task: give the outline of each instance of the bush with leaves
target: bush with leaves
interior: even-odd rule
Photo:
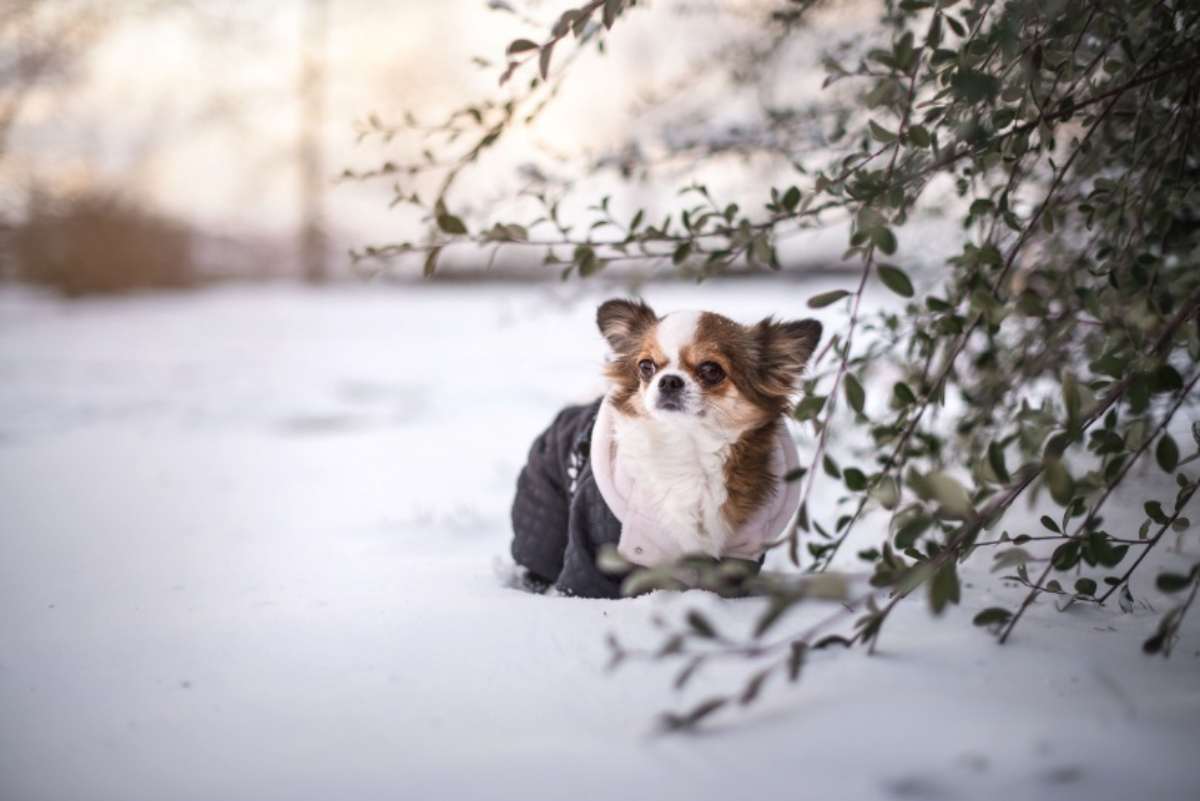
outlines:
[[[810,648],[876,642],[894,606],[920,589],[935,614],[961,599],[958,565],[979,548],[995,548],[995,564],[1011,568],[1028,593],[1016,608],[986,608],[974,620],[1005,642],[1039,593],[1053,593],[1072,603],[1130,603],[1129,579],[1168,532],[1188,529],[1186,507],[1197,491],[1200,425],[1192,426],[1195,442],[1177,442],[1178,416],[1196,406],[1200,364],[1200,6],[1180,0],[905,0],[883,3],[876,26],[820,56],[827,77],[821,99],[804,109],[770,108],[734,142],[709,143],[700,159],[734,149],[771,151],[793,176],[764,195],[760,214],[745,210],[698,185],[685,187],[686,205],[656,224],[639,211],[627,222],[614,217],[607,197],[593,204],[587,230],[562,222],[552,200],[537,219],[469,223],[453,212],[456,177],[517,125],[533,121],[590,43],[615,48],[633,1],[595,0],[564,12],[547,34],[509,43],[501,99],[468,106],[440,126],[367,124],[364,135],[435,137],[426,162],[403,169],[389,164],[373,175],[443,175],[432,203],[396,186],[397,200],[425,207],[431,224],[426,240],[369,247],[353,255],[362,261],[420,252],[429,274],[448,245],[536,248],[567,276],[589,277],[616,261],[662,262],[701,277],[736,268],[780,269],[775,244],[783,234],[838,222],[850,226],[845,258],[860,270],[855,287],[811,297],[811,308],[841,304],[847,314],[816,358],[795,416],[818,434],[807,468],[788,477],[803,482],[801,510],[786,547],[797,574],[758,581],[752,589],[767,596],[759,623],[747,638],[729,638],[694,610],[652,657],[682,659],[680,685],[714,655],[743,654],[757,661],[742,695],[715,699],[665,721],[671,728],[688,728],[733,701],[752,702],[770,674],[796,678]],[[875,546],[857,554],[873,568],[870,590],[814,629],[766,639],[793,606],[812,594],[813,574],[825,571],[861,520],[891,520]],[[959,217],[961,243],[920,298],[899,261],[897,231],[933,209]],[[1138,532],[1108,531],[1103,508],[1139,464],[1151,459],[1178,484],[1172,497],[1145,498],[1145,521]],[[1159,574],[1156,587],[1180,599],[1144,646],[1146,652],[1169,654],[1200,587],[1200,564]],[[760,3],[764,44],[754,58],[768,61],[822,9],[813,2]],[[1045,492],[1060,511],[1042,518],[1043,532],[1010,536],[1001,524],[1017,498]],[[829,453],[829,431],[856,425],[872,443],[860,465],[839,465]],[[901,311],[859,313],[871,277],[907,301]],[[846,495],[834,519],[818,519],[808,500],[829,484]],[[858,615],[846,636],[829,633],[845,613]],[[1045,567],[1032,573],[1026,564],[1040,548],[1049,549]],[[613,640],[616,661],[632,654]],[[887,371],[886,390],[869,378]]]

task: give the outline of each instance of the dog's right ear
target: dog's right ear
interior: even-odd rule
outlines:
[[[759,348],[758,371],[760,387],[766,394],[781,397],[789,396],[800,383],[801,376],[822,335],[822,325],[814,319],[780,322],[767,318],[749,329]]]
[[[632,348],[648,328],[658,322],[658,318],[653,309],[644,302],[619,299],[612,299],[601,304],[597,312],[597,326],[616,353],[623,353]]]

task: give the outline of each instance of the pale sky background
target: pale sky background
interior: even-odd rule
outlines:
[[[165,8],[141,10],[150,0],[110,0],[97,4],[109,21],[104,34],[77,62],[69,80],[44,85],[24,105],[0,168],[9,206],[33,183],[56,191],[96,184],[112,188],[223,235],[289,237],[298,213],[296,145],[300,111],[298,95],[304,0],[163,0]],[[355,143],[354,122],[375,111],[383,120],[398,120],[407,110],[430,122],[469,102],[504,96],[496,87],[506,44],[518,35],[541,41],[558,13],[578,3],[547,0],[514,3],[543,24],[535,28],[511,14],[487,11],[488,0],[330,0],[327,52],[329,93],[324,131],[328,221],[339,245],[377,243],[414,235],[420,228],[411,208],[388,209],[388,184],[333,184],[338,172],[416,158],[423,142],[413,136],[384,148],[379,142]],[[605,152],[632,132],[649,143],[669,113],[672,100],[724,94],[726,77],[707,55],[715,42],[733,42],[760,29],[763,10],[787,5],[779,0],[725,0],[719,3],[658,0],[639,4],[614,31],[606,55],[588,51],[575,64],[562,93],[535,125],[513,137],[466,174],[453,198],[466,213],[522,187],[514,168],[529,161],[556,175],[569,175],[555,157],[570,159]],[[685,164],[660,188],[622,193],[617,204],[672,204],[676,189],[696,177],[746,191],[747,167],[723,165],[705,175],[689,173]],[[824,23],[797,43],[811,64],[832,40],[831,24],[841,32],[861,17],[862,3],[823,16]],[[784,99],[814,92],[823,76],[818,69],[781,77],[778,91]],[[710,105],[699,125],[736,121],[745,108],[733,102]],[[46,9],[58,11],[87,0],[47,0]],[[601,182],[586,196],[621,188]],[[556,65],[568,55],[573,44],[556,50]],[[769,187],[751,183],[759,203]],[[478,67],[472,57],[489,59],[491,67]],[[651,87],[660,87],[653,101],[644,101]]]

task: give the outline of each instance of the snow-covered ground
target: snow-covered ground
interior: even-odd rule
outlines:
[[[721,602],[697,592],[612,602],[534,596],[505,587],[508,503],[528,443],[560,405],[598,394],[602,346],[591,321],[598,294],[577,288],[351,288],[323,292],[268,287],[68,304],[11,290],[0,293],[0,801],[369,799],[1062,798],[1200,798],[1200,613],[1193,613],[1172,660],[1146,658],[1138,647],[1158,622],[1156,612],[1079,607],[1062,614],[1040,600],[1005,648],[969,623],[975,611],[1019,595],[987,575],[987,554],[965,569],[966,603],[934,622],[919,598],[898,608],[873,658],[859,649],[815,652],[798,686],[772,685],[750,711],[719,716],[697,736],[658,736],[654,716],[732,686],[727,675],[702,675],[682,698],[671,689],[672,670],[640,662],[607,674],[606,632],[634,642],[656,642],[649,617],[702,605],[723,629],[744,630],[759,609],[754,601]],[[700,305],[746,319],[768,313],[806,317],[803,300],[834,281],[811,287],[758,284],[649,288],[648,298],[663,309]],[[1140,523],[1140,496],[1113,505],[1113,528]],[[1162,610],[1149,565],[1134,582],[1134,595]],[[786,621],[791,629],[831,611],[817,603]],[[1166,500],[1173,485],[1150,472],[1149,491]],[[1199,549],[1193,532],[1182,546],[1193,560]]]

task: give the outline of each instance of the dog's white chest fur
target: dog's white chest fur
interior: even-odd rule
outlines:
[[[728,497],[724,469],[732,443],[728,435],[696,423],[683,424],[644,418],[631,419],[618,414],[614,429],[618,458],[632,480],[633,492],[632,502],[646,509],[652,509],[684,553],[703,553],[719,558],[732,532],[721,510]]]

